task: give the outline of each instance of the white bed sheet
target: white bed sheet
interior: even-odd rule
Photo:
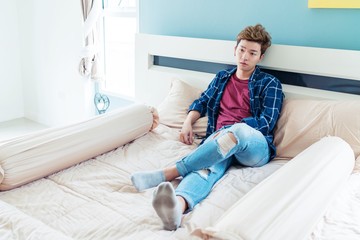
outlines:
[[[347,184],[331,203],[325,215],[321,219],[315,228],[309,239],[314,240],[356,240],[360,239],[360,172],[354,173],[350,176]]]
[[[178,141],[178,130],[172,129],[161,124],[157,129],[134,141],[110,152],[104,154],[47,177],[10,191],[0,192],[0,239],[190,239],[189,232],[197,227],[205,227],[210,226],[230,207],[240,198],[259,182],[284,165],[287,161],[274,161],[260,168],[248,168],[232,167],[228,172],[215,186],[211,194],[192,211],[184,216],[182,227],[172,232],[162,230],[161,222],[151,205],[153,188],[139,194],[132,185],[130,179],[130,175],[133,171],[158,169],[172,164],[183,156],[189,153],[195,146],[188,146]],[[309,238],[314,240],[333,239],[359,239],[359,234],[360,186],[360,178],[359,174],[353,174],[349,180],[349,184],[334,202],[326,215]],[[172,182],[176,185],[177,181]]]

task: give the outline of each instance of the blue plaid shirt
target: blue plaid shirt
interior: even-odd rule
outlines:
[[[281,84],[279,80],[270,74],[263,72],[257,67],[256,67],[250,78],[248,83],[249,89],[250,105],[251,117],[243,118],[241,121],[261,132],[265,137],[268,143],[270,150],[270,159],[273,159],[276,155],[276,149],[273,143],[273,132],[281,111],[284,96]],[[208,115],[207,137],[215,131],[220,106],[220,102],[226,85],[232,74],[236,73],[236,68],[220,71],[211,82],[206,90],[201,94],[200,98],[194,101],[189,107],[189,111],[195,110],[199,112],[202,117]]]

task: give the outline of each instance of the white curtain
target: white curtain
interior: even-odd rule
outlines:
[[[99,37],[100,21],[102,14],[102,0],[80,0],[83,12],[84,26],[84,41],[85,45],[82,54],[79,68],[80,74],[95,81],[99,81],[103,79],[103,65],[101,61],[101,54],[99,42]]]

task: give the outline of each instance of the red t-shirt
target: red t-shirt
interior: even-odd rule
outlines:
[[[236,77],[236,74],[233,74],[230,79],[225,88],[220,104],[219,115],[217,121],[216,130],[224,126],[229,125],[240,122],[244,118],[251,116],[250,109],[250,102],[248,84],[248,80],[241,80]]]

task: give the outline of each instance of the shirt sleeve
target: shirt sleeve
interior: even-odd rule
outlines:
[[[270,134],[274,129],[278,119],[280,115],[281,110],[283,101],[283,93],[281,84],[279,80],[273,77],[264,88],[262,92],[262,98],[260,114],[256,114],[251,117],[245,118],[241,120],[248,125],[262,132],[266,136]]]
[[[199,112],[200,113],[200,117],[204,117],[206,115],[209,102],[210,99],[213,98],[214,95],[218,87],[218,83],[219,75],[218,73],[208,86],[208,88],[201,94],[199,98],[194,101],[190,106],[188,112],[192,111],[194,110]]]

